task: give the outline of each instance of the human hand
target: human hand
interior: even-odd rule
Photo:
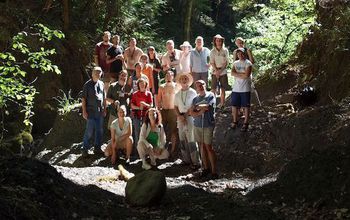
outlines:
[[[88,113],[85,111],[83,111],[83,117],[86,121],[88,118]]]

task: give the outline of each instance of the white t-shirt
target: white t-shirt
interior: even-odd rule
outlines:
[[[232,91],[235,92],[250,92],[251,90],[251,77],[249,77],[246,79],[239,79],[241,78],[234,77],[235,80],[233,86]],[[242,61],[238,60],[233,63],[233,68],[235,68],[237,73],[244,73],[248,67],[252,66],[252,63],[247,59],[244,61]]]
[[[197,95],[196,91],[192,88],[189,88],[189,89],[185,91],[181,90],[175,94],[175,106],[177,106],[180,112],[183,113],[187,112],[190,108],[191,108],[193,99],[194,99]]]
[[[225,67],[225,69],[221,72],[221,76],[222,75],[228,74],[227,73],[225,65],[228,64],[229,60],[228,61],[229,55],[229,53],[227,48],[223,48],[219,51],[215,48],[213,48],[210,52],[210,63],[214,63],[217,68],[221,68]]]
[[[132,123],[130,117],[125,117],[124,120],[124,125],[122,129],[119,126],[118,119],[117,119],[112,122],[110,127],[111,129],[115,129],[115,134],[116,138],[117,138],[124,134],[128,132],[129,125]]]
[[[180,72],[176,72],[179,73],[189,73],[191,72],[190,67],[190,53],[192,52],[190,52],[186,55],[182,52],[180,56]]]

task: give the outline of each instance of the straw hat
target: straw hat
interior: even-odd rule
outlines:
[[[216,34],[213,38],[214,42],[216,38],[218,38],[224,40],[226,39],[219,34]]]
[[[193,82],[193,78],[191,74],[189,73],[179,73],[181,74],[177,74],[176,79],[177,84],[181,85],[179,84],[181,84],[180,81],[181,78],[186,77],[188,78],[188,83],[187,81],[188,86],[191,86]]]

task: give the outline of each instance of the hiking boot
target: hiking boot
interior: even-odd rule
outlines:
[[[127,166],[130,165],[130,158],[128,158],[125,163]]]

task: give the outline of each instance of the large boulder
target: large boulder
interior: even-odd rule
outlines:
[[[158,171],[154,171],[148,170],[149,171],[144,171],[138,174],[134,177],[130,179],[127,183],[125,190],[126,200],[130,205],[137,206],[149,206],[154,205],[159,203],[165,194],[166,190],[166,181],[165,176],[162,172]]]

